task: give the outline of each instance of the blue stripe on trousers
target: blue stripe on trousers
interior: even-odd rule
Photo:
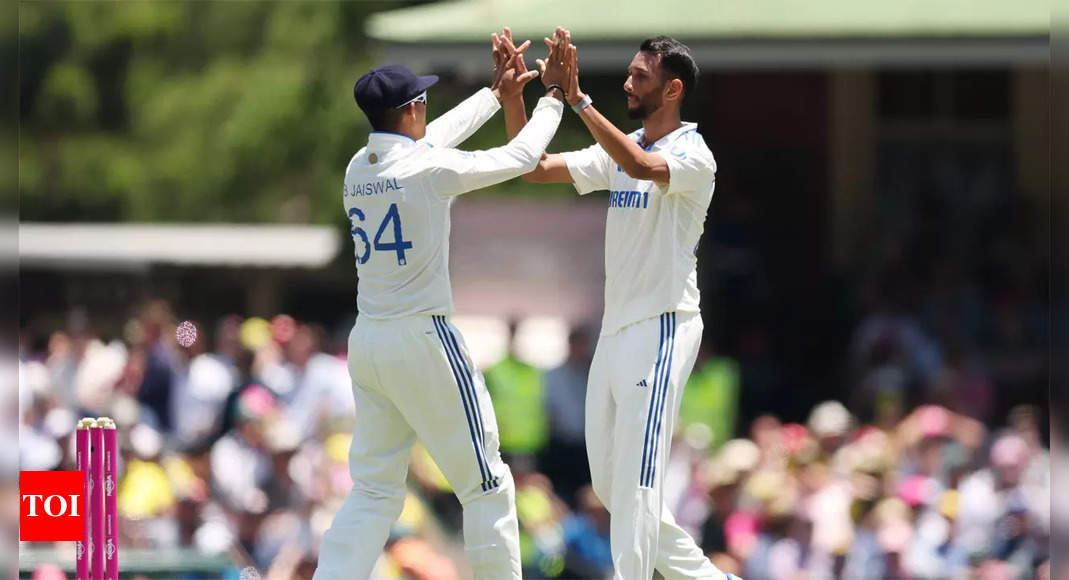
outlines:
[[[470,397],[472,401],[480,444],[479,451],[483,463],[486,467],[487,476],[483,483],[485,490],[496,488],[499,483],[498,478],[494,477],[486,459],[483,436],[484,426],[472,373],[461,353],[456,337],[447,321],[442,316],[442,324],[448,335],[465,376]]]
[[[656,414],[656,424],[654,428],[654,433],[653,454],[651,462],[651,468],[648,479],[648,485],[652,488],[656,472],[657,449],[659,448],[659,442],[661,435],[661,428],[663,420],[667,392],[670,382],[670,378],[674,349],[674,343],[676,327],[676,313],[673,312],[668,315],[668,358],[667,363],[664,368],[661,384],[660,398]]]
[[[655,450],[650,450],[651,430],[654,423],[654,415],[662,368],[666,357],[665,350],[667,329],[666,322],[666,317],[663,313],[660,317],[660,334],[658,355],[654,371],[653,383],[651,391],[643,448],[643,453],[640,472],[640,485],[647,486],[650,456],[655,454]]]
[[[487,476],[487,471],[483,465],[480,450],[481,444],[476,432],[475,426],[461,375],[457,364],[446,340],[438,316],[432,316],[432,322],[433,322],[440,341],[447,356],[448,361],[460,392],[472,442],[480,472],[481,477],[485,480]],[[485,483],[482,491],[486,491]]]

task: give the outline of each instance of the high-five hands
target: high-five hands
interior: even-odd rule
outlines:
[[[565,93],[566,99],[570,105],[574,105],[583,99],[584,95],[579,87],[577,53],[577,49],[571,42],[570,31],[558,26],[552,39],[547,38],[543,39],[549,49],[550,53],[545,62],[540,59],[536,62],[542,74],[543,85],[559,84]]]
[[[498,100],[502,102],[522,96],[523,87],[536,77],[541,76],[543,85],[547,88],[555,85],[560,87],[562,95],[571,106],[583,100],[584,95],[579,87],[577,49],[571,42],[570,31],[558,26],[551,38],[543,38],[549,52],[547,59],[537,59],[538,70],[528,71],[522,54],[532,45],[529,40],[517,47],[514,42],[510,28],[505,27],[501,34],[495,32],[491,34],[491,53],[494,64],[494,68],[491,88]]]
[[[563,94],[566,90],[566,84],[569,79],[570,69],[567,57],[567,46],[564,36],[564,29],[558,27],[553,39],[543,38],[549,50],[546,60],[538,59],[536,62],[541,73],[543,85],[547,88],[553,85],[559,85]]]
[[[491,34],[491,49],[494,66],[493,78],[491,88],[499,101],[504,101],[522,96],[523,87],[541,73],[537,70],[528,71],[522,55],[532,44],[529,40],[518,47],[515,46],[510,28],[506,27],[500,35],[496,32]]]
[[[579,83],[577,49],[575,45],[571,43],[570,31],[563,30],[564,35],[563,42],[566,47],[565,59],[568,64],[570,73],[568,78],[568,82],[564,85],[568,104],[574,106],[581,101],[586,95],[580,90]]]

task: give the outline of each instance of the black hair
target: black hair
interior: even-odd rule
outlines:
[[[369,122],[373,130],[378,131],[395,131],[398,127],[404,112],[404,108],[400,109],[388,108],[367,113]]]
[[[661,55],[662,78],[679,78],[683,85],[683,97],[690,95],[698,80],[699,70],[691,54],[690,50],[686,45],[671,37],[661,35],[644,40],[640,47],[640,52]]]

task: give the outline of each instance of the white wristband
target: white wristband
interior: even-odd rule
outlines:
[[[588,107],[592,106],[592,100],[589,95],[585,94],[579,102],[574,105],[572,105],[572,109],[578,114]]]

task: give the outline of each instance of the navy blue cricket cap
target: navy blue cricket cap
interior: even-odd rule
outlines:
[[[372,113],[396,107],[416,97],[438,82],[438,76],[434,75],[418,76],[404,66],[391,64],[374,68],[359,78],[354,87],[354,97],[357,104],[367,115]]]

